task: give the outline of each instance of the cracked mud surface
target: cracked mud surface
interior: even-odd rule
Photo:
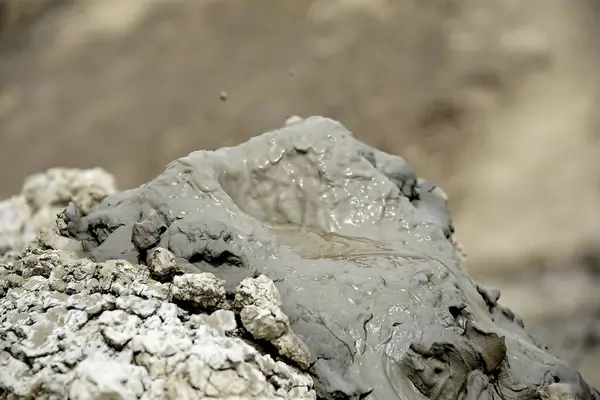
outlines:
[[[73,258],[60,250],[29,250],[16,264],[4,266],[0,323],[0,371],[0,388],[10,398],[84,399],[107,397],[124,399],[207,398],[241,399],[246,398],[314,399],[311,377],[261,353],[233,334],[239,329],[233,312],[216,308],[217,304],[198,304],[197,300],[209,294],[211,285],[204,279],[200,286],[191,283],[204,275],[181,276],[168,285],[151,280],[148,268],[118,260],[97,264],[87,260]],[[212,313],[188,312],[171,301],[191,302],[193,306],[211,306],[216,309]],[[218,287],[221,282],[212,278],[212,284]]]

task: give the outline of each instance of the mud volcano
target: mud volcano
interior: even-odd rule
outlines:
[[[443,191],[416,177],[401,157],[385,154],[358,141],[339,123],[323,117],[291,118],[282,129],[260,135],[236,147],[194,152],[169,164],[162,175],[137,188],[110,196],[84,216],[72,204],[62,217],[64,232],[81,242],[83,254],[97,262],[120,258],[133,263],[147,263],[157,247],[169,250],[182,270],[189,272],[208,272],[225,281],[226,298],[232,298],[244,279],[264,275],[272,280],[281,295],[281,308],[296,336],[288,343],[268,341],[269,334],[255,335],[254,345],[311,374],[319,397],[329,399],[514,399],[565,398],[594,399],[600,396],[583,381],[579,373],[544,351],[525,333],[522,323],[512,312],[498,305],[499,291],[485,289],[472,280],[461,264],[452,240],[453,230]],[[218,305],[203,305],[212,312]]]

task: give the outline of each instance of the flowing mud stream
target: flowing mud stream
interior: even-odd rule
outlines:
[[[346,236],[331,232],[324,232],[314,228],[292,224],[284,224],[280,225],[272,225],[268,227],[271,232],[279,238],[282,243],[304,259],[349,259],[360,258],[370,256],[393,256],[423,258],[423,256],[408,251],[404,252],[394,249],[385,242],[366,238],[354,237]]]

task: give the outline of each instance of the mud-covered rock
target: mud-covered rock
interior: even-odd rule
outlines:
[[[160,176],[138,188],[110,196],[86,215],[71,205],[61,218],[68,234],[82,243],[83,254],[111,270],[124,271],[121,279],[95,278],[115,296],[139,295],[144,292],[143,272],[135,281],[115,259],[143,260],[159,247],[173,253],[175,262],[186,267],[186,275],[175,274],[171,283],[153,283],[197,308],[215,307],[205,301],[205,289],[226,299],[235,298],[233,307],[253,343],[259,348],[273,349],[292,365],[307,367],[321,398],[416,399],[467,399],[599,398],[576,371],[543,350],[527,335],[518,316],[497,304],[498,295],[478,287],[461,265],[443,192],[430,183],[417,178],[402,158],[383,153],[358,141],[340,124],[324,117],[292,118],[282,129],[260,135],[237,147],[195,152],[171,163]],[[139,326],[138,317],[109,314],[123,325],[123,336],[112,338],[120,343]],[[185,283],[187,292],[177,286]],[[32,286],[48,284],[42,280]]]

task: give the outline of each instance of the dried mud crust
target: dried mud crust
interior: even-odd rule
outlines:
[[[74,257],[63,251],[32,246],[16,262],[0,266],[0,398],[29,399],[91,399],[95,398],[148,399],[220,398],[227,399],[314,399],[313,380],[308,374],[258,351],[240,337],[242,330],[251,338],[242,325],[265,340],[279,340],[285,335],[295,337],[286,323],[276,323],[255,310],[273,310],[281,321],[287,318],[277,307],[265,300],[257,302],[257,293],[271,291],[271,298],[276,299],[278,295],[267,277],[248,278],[239,292],[243,303],[241,325],[225,300],[223,282],[210,274],[180,275],[163,284],[150,278],[154,271],[163,271],[172,265],[172,257],[163,249],[156,249],[150,267],[114,260],[98,263]],[[295,351],[289,345],[288,350],[293,360]]]
[[[319,398],[418,399],[492,398],[497,399],[572,398],[593,399],[598,397],[577,372],[543,350],[527,334],[519,318],[498,303],[499,293],[476,284],[460,264],[444,194],[436,186],[417,178],[402,158],[378,151],[354,139],[342,125],[325,117],[291,118],[282,129],[260,135],[237,147],[195,152],[170,164],[162,175],[140,187],[110,196],[85,216],[72,205],[58,218],[62,233],[80,241],[84,253],[99,263],[116,258],[150,263],[147,256],[161,248],[173,253],[173,264],[186,273],[211,274],[224,283],[219,301],[235,298],[230,305],[257,347],[276,353],[291,364],[308,370]],[[269,279],[282,297],[267,289],[252,307],[245,303],[248,278]],[[171,274],[161,270],[161,277]]]
[[[98,168],[85,170],[62,168],[52,168],[45,172],[33,175],[27,178],[24,183],[20,194],[0,202],[0,258],[10,252],[17,253],[23,251],[27,244],[33,240],[41,228],[55,225],[56,216],[71,202],[83,214],[87,214],[93,206],[100,202],[107,196],[117,191],[114,177],[102,169]]]

